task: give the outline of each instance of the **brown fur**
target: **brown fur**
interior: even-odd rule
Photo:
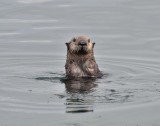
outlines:
[[[70,93],[78,92],[81,93],[88,93],[94,90],[91,90],[98,85],[94,84],[94,83],[96,79],[97,78],[72,78],[74,79],[71,78],[69,79],[67,79],[63,82],[65,82],[66,91]]]
[[[94,44],[96,43],[92,43],[88,37],[75,37],[77,38],[73,38],[69,43],[66,43],[67,47],[67,58],[65,67],[66,69],[66,75],[70,77],[101,77],[102,75],[98,68],[98,64],[97,66],[93,53]]]

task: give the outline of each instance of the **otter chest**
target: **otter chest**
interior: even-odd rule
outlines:
[[[77,62],[71,61],[69,67],[70,65],[69,71],[70,75],[76,76],[79,77],[85,77],[92,76],[95,70],[94,64],[93,61],[88,60],[84,62]]]

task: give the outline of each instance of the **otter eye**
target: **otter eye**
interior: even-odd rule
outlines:
[[[73,42],[76,42],[76,39],[74,37]]]
[[[90,39],[88,39],[88,42],[90,42]]]

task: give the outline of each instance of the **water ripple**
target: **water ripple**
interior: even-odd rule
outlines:
[[[42,3],[47,2],[52,0],[18,0],[18,2],[26,4],[37,3]]]
[[[0,101],[1,110],[6,111],[13,111],[29,113],[54,113],[58,112],[75,113],[90,112],[94,112],[94,106],[98,106],[102,104],[109,106],[127,103],[140,103],[149,102],[154,99],[158,99],[160,95],[160,88],[159,84],[160,82],[159,78],[160,74],[159,60],[151,60],[131,58],[124,58],[116,57],[96,58],[99,63],[100,70],[105,74],[101,79],[69,79],[65,78],[64,71],[64,62],[63,58],[59,58],[52,55],[36,55],[28,56],[18,55],[15,57],[8,57],[2,58],[1,65],[0,69],[4,74],[0,74],[1,84],[1,89],[2,97]],[[24,97],[26,97],[26,101],[23,101]],[[45,98],[45,102],[40,100],[44,100]]]
[[[0,23],[47,23],[52,22],[50,23],[55,22],[56,22],[59,20],[51,19],[0,19]]]

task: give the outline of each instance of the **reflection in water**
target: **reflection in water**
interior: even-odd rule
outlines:
[[[66,90],[69,96],[66,100],[66,112],[69,113],[78,113],[89,112],[93,112],[93,106],[94,100],[92,99],[87,99],[88,97],[87,98],[88,93],[95,91],[92,89],[98,85],[94,84],[95,79],[93,78],[75,78],[77,79],[73,78],[75,79],[68,79],[64,81],[65,83]]]
[[[66,104],[65,102],[66,108],[66,113],[80,113],[89,112],[93,112],[93,104],[95,99],[93,99],[92,95],[91,97],[91,93],[93,93],[94,89],[97,85],[93,83],[96,81],[96,78],[68,78],[64,77],[60,76],[62,77],[38,77],[34,79],[38,80],[49,81],[55,83],[58,81],[62,81],[60,82],[65,83],[66,93],[68,93],[64,96],[65,95],[57,95],[62,97],[63,98],[66,97]]]
[[[67,92],[72,93],[88,93],[94,90],[91,89],[95,87],[98,85],[94,84],[95,78],[74,78],[72,79],[67,79],[63,82],[65,82],[66,90]]]

